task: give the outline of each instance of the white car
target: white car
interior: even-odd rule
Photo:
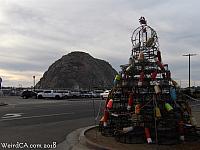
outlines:
[[[71,91],[67,90],[57,90],[57,93],[62,93],[64,99],[65,98],[71,98],[72,96]]]
[[[46,98],[51,98],[60,99],[64,97],[66,95],[64,93],[60,93],[56,91],[52,90],[44,90],[43,92],[39,92],[37,95],[38,100],[39,99]]]
[[[93,92],[95,91],[90,91],[92,92],[88,92],[90,93],[92,98],[97,98],[98,97],[97,93]]]
[[[103,99],[107,98],[109,94],[110,90],[106,90],[102,93],[100,93],[100,97]]]

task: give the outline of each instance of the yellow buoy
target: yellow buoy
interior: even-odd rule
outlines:
[[[155,109],[156,117],[159,118],[161,117],[161,113],[159,108],[157,106]]]

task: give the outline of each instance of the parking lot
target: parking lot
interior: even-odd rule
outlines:
[[[9,104],[10,106],[14,105],[23,104],[43,104],[47,103],[45,104],[52,103],[50,104],[57,103],[66,103],[68,101],[82,101],[97,100],[102,100],[99,98],[76,98],[60,99],[58,100],[49,98],[37,99],[33,98],[23,99],[22,97],[18,96],[2,96],[4,97],[0,97],[0,103],[2,103]]]
[[[32,98],[28,99],[24,99],[19,96],[5,96],[0,98],[0,103],[3,102],[9,104],[5,106],[0,106],[0,127],[1,137],[0,142],[13,143],[20,142],[25,143],[23,142],[31,143],[46,144],[54,142],[58,143],[62,142],[65,138],[67,134],[76,129],[87,126],[94,125],[94,112],[96,117],[99,106],[99,104],[105,102],[100,99],[93,98],[69,99],[63,99],[59,100],[51,99],[34,99]]]

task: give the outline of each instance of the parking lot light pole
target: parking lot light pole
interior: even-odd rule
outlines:
[[[193,56],[198,55],[196,54],[192,54],[188,53],[190,54],[186,54],[182,56],[188,56],[189,58],[189,93],[191,88],[190,79],[190,57]]]
[[[35,76],[33,76],[33,86],[35,92]]]

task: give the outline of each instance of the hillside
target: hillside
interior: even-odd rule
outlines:
[[[72,89],[77,88],[87,89],[96,88],[107,88],[112,87],[114,77],[117,73],[108,62],[93,57],[87,53],[76,51],[63,56],[62,58],[53,63],[45,73],[36,86],[38,88],[52,88],[56,89],[61,88],[68,88]]]

